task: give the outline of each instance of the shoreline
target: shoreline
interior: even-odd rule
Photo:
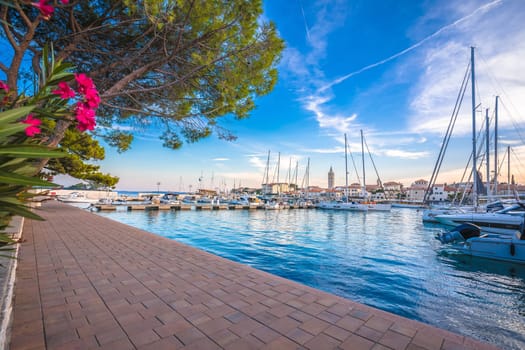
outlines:
[[[376,344],[392,348],[417,347],[425,349],[444,349],[454,347],[460,349],[497,349],[497,347],[358,303],[228,260],[189,246],[63,204],[46,202],[38,212],[48,221],[40,222],[26,220],[23,236],[27,241],[21,245],[21,259],[17,273],[12,344],[13,349],[40,345],[46,348],[101,347],[120,344],[131,348],[154,347],[168,344],[198,348],[237,348],[243,344],[252,348],[318,348],[322,344],[350,348],[358,346],[369,349]]]

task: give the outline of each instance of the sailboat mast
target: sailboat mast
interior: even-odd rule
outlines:
[[[363,197],[366,198],[366,182],[365,171],[364,152],[364,145],[363,132],[361,128],[360,132],[361,136],[362,155],[362,163],[363,181],[363,185],[362,189],[363,193]]]
[[[277,170],[277,183],[281,182],[280,181],[280,151],[278,154]]]
[[[295,176],[295,191],[297,191],[298,185],[298,161],[296,161]]]
[[[473,166],[472,171],[473,187],[472,192],[473,204],[476,209],[478,207],[477,180],[477,162],[476,139],[476,119],[475,121],[476,113],[475,86],[475,68],[474,51],[474,47],[471,47],[471,68],[472,100],[472,152]]]
[[[499,96],[496,96],[495,103],[495,116],[494,147],[494,192],[497,196],[498,192],[498,106]]]
[[[347,151],[347,136],[345,132],[344,136],[345,140],[345,195],[346,201],[348,204],[348,170]]]
[[[511,181],[510,164],[510,146],[507,146],[507,152],[508,170],[507,168],[508,176],[507,184],[508,190],[508,194],[510,197],[511,192],[510,187],[511,189]]]
[[[266,175],[265,173],[266,180],[264,185],[265,185],[264,193],[266,196],[269,184],[269,173],[270,155],[270,151],[269,149],[268,154],[266,166]]]
[[[308,157],[307,165],[306,176],[306,199],[308,199],[309,195],[309,186],[310,168],[310,158]]]
[[[487,199],[488,201],[491,195],[490,186],[490,164],[489,160],[490,146],[490,142],[489,121],[489,110],[487,107],[486,112],[485,120],[486,124],[486,171],[487,181]]]

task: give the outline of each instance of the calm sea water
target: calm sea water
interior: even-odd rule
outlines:
[[[187,244],[235,261],[341,296],[384,310],[495,344],[504,349],[525,349],[525,266],[467,257],[446,249],[433,236],[443,229],[438,226],[422,224],[420,211],[395,208],[389,213],[360,213],[312,210],[252,211],[243,210],[197,211],[100,212],[99,215]]]

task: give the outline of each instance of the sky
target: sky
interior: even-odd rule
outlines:
[[[525,183],[524,153],[525,116],[525,2],[521,0],[414,1],[410,0],[304,0],[272,1],[266,0],[261,20],[274,22],[286,46],[278,66],[279,81],[271,93],[256,100],[257,106],[248,119],[238,121],[226,115],[220,124],[234,133],[238,139],[232,142],[221,140],[214,136],[174,151],[163,148],[161,141],[148,131],[137,133],[132,149],[121,154],[107,147],[105,160],[98,163],[103,171],[120,177],[116,190],[190,191],[200,188],[225,189],[242,186],[261,187],[270,151],[269,180],[285,182],[297,173],[298,185],[305,185],[308,160],[310,161],[308,184],[327,188],[328,170],[333,167],[336,185],[345,185],[344,134],[348,135],[348,183],[362,182],[363,178],[360,130],[362,130],[369,152],[365,149],[365,175],[367,184],[376,184],[378,176],[383,182],[396,181],[408,186],[416,179],[430,179],[470,57],[470,47],[475,47],[476,97],[476,129],[481,130],[487,107],[493,130],[495,96],[499,95],[498,150],[501,164],[500,181],[507,181],[507,158],[503,158],[507,145],[511,147],[511,172],[519,183]],[[468,87],[438,179],[440,183],[460,182],[472,149],[472,124],[471,91]],[[55,183],[70,184],[71,180],[57,176]],[[494,160],[491,152],[489,165],[494,168]],[[490,147],[495,147],[492,133]]]

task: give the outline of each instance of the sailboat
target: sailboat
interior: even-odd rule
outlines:
[[[360,130],[361,135],[362,157],[363,182],[362,192],[363,200],[362,204],[367,206],[367,210],[372,211],[390,211],[392,206],[391,203],[383,203],[369,200],[367,191],[366,190],[366,177],[364,157],[364,142],[363,130]],[[374,167],[375,169],[375,164]]]
[[[435,236],[444,244],[448,243],[461,252],[470,255],[485,258],[522,263],[525,263],[525,235],[524,231],[525,221],[523,216],[515,216],[504,213],[477,213],[475,209],[472,214],[437,215],[436,219],[444,223],[462,223],[451,230]],[[473,187],[472,191],[474,208],[478,208],[478,197],[476,175],[477,175],[476,156],[477,147],[476,140],[475,114],[476,110],[475,91],[474,48],[471,46],[471,73],[472,95],[472,121],[473,143],[472,156],[473,164],[472,169]],[[482,234],[482,230],[496,232],[501,234]],[[518,207],[525,209],[523,204],[518,203]],[[512,218],[513,225],[508,224]]]
[[[354,201],[349,201],[348,188],[348,173],[347,142],[347,137],[344,133],[345,141],[345,197],[343,202],[342,200],[336,201],[324,201],[319,203],[316,207],[320,209],[346,210],[349,211],[359,211],[364,212],[368,211],[368,206],[364,204]]]

